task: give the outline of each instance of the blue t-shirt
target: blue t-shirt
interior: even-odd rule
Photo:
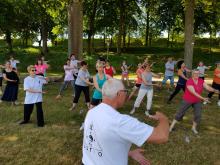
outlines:
[[[97,83],[100,89],[102,89],[102,87],[107,79],[105,73],[103,79],[100,79],[98,74],[96,74],[96,77]],[[96,89],[95,89],[93,94],[93,98],[98,99],[102,99],[102,93]]]

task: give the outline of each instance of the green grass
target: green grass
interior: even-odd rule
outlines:
[[[43,106],[46,124],[44,128],[37,128],[36,123],[36,112],[32,113],[31,123],[23,126],[18,125],[18,122],[23,118],[23,106],[21,105],[14,107],[6,103],[2,103],[0,109],[0,164],[8,165],[13,164],[19,165],[30,164],[34,165],[41,164],[76,164],[76,165],[80,164],[81,158],[82,139],[83,135],[79,130],[81,124],[84,119],[86,112],[80,115],[79,110],[87,108],[83,103],[84,98],[81,97],[80,103],[75,112],[68,111],[72,101],[71,88],[68,88],[64,93],[62,100],[56,101],[55,98],[60,84],[48,84],[44,89],[49,92],[44,97],[44,101]],[[217,98],[214,97],[211,105],[205,106],[203,110],[202,122],[199,128],[200,133],[197,137],[190,132],[192,116],[192,109],[190,109],[182,123],[176,126],[176,131],[172,132],[168,143],[160,145],[148,144],[144,144],[143,148],[146,150],[145,156],[151,160],[152,164],[164,165],[183,164],[199,164],[211,165],[220,163],[219,151],[220,141],[219,137],[220,135],[219,120],[220,116],[219,109],[216,104]],[[174,99],[173,104],[169,105],[165,103],[168,95],[167,91],[155,89],[153,105],[153,110],[165,113],[171,121],[178,108],[180,101],[181,93]],[[145,98],[144,102],[134,115],[136,117],[140,120],[155,126],[157,123],[145,117],[144,113],[146,98]],[[133,99],[120,109],[120,112],[128,114],[134,102],[135,96]],[[20,88],[19,95],[19,101],[24,101],[24,92]],[[189,136],[190,140],[189,144],[185,142],[185,136]],[[131,159],[129,164],[136,165]]]
[[[64,97],[60,101],[55,100],[60,84],[55,83],[46,85],[45,90],[49,92],[44,96],[44,101],[43,106],[46,124],[44,128],[37,128],[36,123],[36,112],[32,113],[31,123],[24,126],[19,126],[18,123],[23,117],[23,106],[21,105],[14,107],[9,104],[5,103],[0,104],[0,165],[22,165],[29,164],[33,165],[50,164],[58,165],[62,164],[67,165],[72,164],[77,165],[81,163],[82,134],[79,130],[80,126],[84,119],[86,112],[80,115],[79,110],[87,108],[84,104],[84,98],[81,97],[80,102],[75,112],[71,113],[68,109],[71,105],[72,99],[70,87],[64,93]],[[146,150],[145,156],[151,160],[152,164],[161,165],[177,165],[181,164],[198,165],[216,165],[220,164],[220,129],[219,124],[220,112],[220,108],[216,106],[217,98],[215,95],[211,104],[203,108],[202,122],[199,129],[200,133],[197,137],[190,132],[192,116],[192,109],[190,109],[182,123],[176,126],[176,131],[172,132],[168,143],[162,145],[146,144],[142,147]],[[164,72],[164,63],[169,55],[177,59],[183,57],[183,48],[176,49],[158,48],[134,48],[129,50],[124,54],[119,56],[112,52],[109,56],[112,65],[116,67],[118,74],[120,74],[120,63],[125,59],[128,63],[133,65],[131,72],[135,71],[137,63],[142,62],[144,58],[149,57],[151,61],[157,61],[153,69],[156,72]],[[179,106],[182,93],[177,96],[171,105],[166,105],[166,100],[169,95],[166,90],[162,90],[155,89],[154,93],[153,110],[165,113],[171,121]],[[62,71],[62,67],[67,55],[65,48],[50,48],[50,53],[45,57],[50,61],[51,67],[49,75],[61,75]],[[23,62],[19,66],[19,70],[23,72],[22,77],[26,71],[26,66],[35,62],[39,52],[37,48],[29,47],[31,48],[16,48],[16,53],[15,57]],[[215,61],[220,59],[220,48],[214,48],[210,55],[205,48],[195,48],[194,63],[194,67],[202,59],[206,65],[212,65]],[[134,116],[140,120],[155,126],[157,123],[144,116],[144,111],[146,103],[146,97],[144,102]],[[94,64],[98,56],[106,56],[104,52],[99,52],[90,56],[85,55],[85,59],[88,61],[90,72],[94,73]],[[131,101],[127,102],[125,106],[119,110],[122,113],[128,114],[134,102],[135,96]],[[2,48],[0,50],[0,63],[7,59],[6,50]],[[21,83],[19,94],[19,101],[24,102],[24,94]],[[189,144],[185,142],[185,136],[189,136],[190,140]],[[134,165],[137,163],[129,159],[129,164]],[[209,71],[209,78],[212,78],[213,71]]]

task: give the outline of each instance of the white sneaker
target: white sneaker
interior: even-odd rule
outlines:
[[[80,114],[82,114],[84,111],[82,108],[79,113]]]
[[[83,122],[80,128],[80,130],[81,132],[84,128],[84,122]]]
[[[208,103],[205,101],[204,100],[203,105],[206,105]]]
[[[198,130],[197,132],[196,128],[192,128],[192,132],[195,134],[198,134]]]
[[[133,108],[130,112],[131,115],[135,113],[135,109]]]
[[[145,113],[146,116],[149,116],[149,114],[150,116],[149,111],[146,110]]]
[[[220,99],[217,104],[220,108]]]

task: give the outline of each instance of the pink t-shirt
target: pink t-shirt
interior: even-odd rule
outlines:
[[[200,78],[199,77],[198,82],[199,83],[195,84],[192,78],[191,78],[187,81],[186,85],[186,89],[184,94],[183,97],[184,100],[190,103],[196,103],[201,101],[198,97],[194,96],[188,89],[187,86],[193,86],[196,93],[198,93],[200,95],[202,94],[203,88],[204,80]]]
[[[35,65],[36,73],[37,74],[44,74],[46,70],[47,68],[48,70],[48,66],[45,64],[41,65]]]
[[[136,75],[137,73],[136,84],[141,84],[142,82],[142,78],[143,77],[139,77],[138,73],[139,74],[141,75],[139,76],[143,75],[141,74],[145,71],[142,69],[137,69],[136,73]]]

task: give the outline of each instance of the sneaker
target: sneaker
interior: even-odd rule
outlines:
[[[209,102],[204,101],[203,104],[204,105],[205,105]]]
[[[29,122],[23,121],[22,121],[18,124],[22,125],[23,124],[27,124]]]
[[[148,110],[146,110],[145,113],[146,116],[149,116],[150,115]]]
[[[57,101],[59,99],[61,99],[61,95],[57,95],[56,97]]]
[[[217,104],[220,108],[220,99]]]
[[[84,122],[83,122],[80,128],[80,130],[81,132],[84,128]]]
[[[3,102],[0,98],[0,103],[2,103]]]
[[[82,108],[79,113],[80,114],[82,114],[84,111]]]
[[[72,106],[73,107],[69,108],[69,111],[72,111],[76,108]]]
[[[131,115],[135,113],[135,109],[132,109],[130,112]]]
[[[196,128],[192,128],[192,132],[195,134],[198,134],[198,130],[197,132]]]

